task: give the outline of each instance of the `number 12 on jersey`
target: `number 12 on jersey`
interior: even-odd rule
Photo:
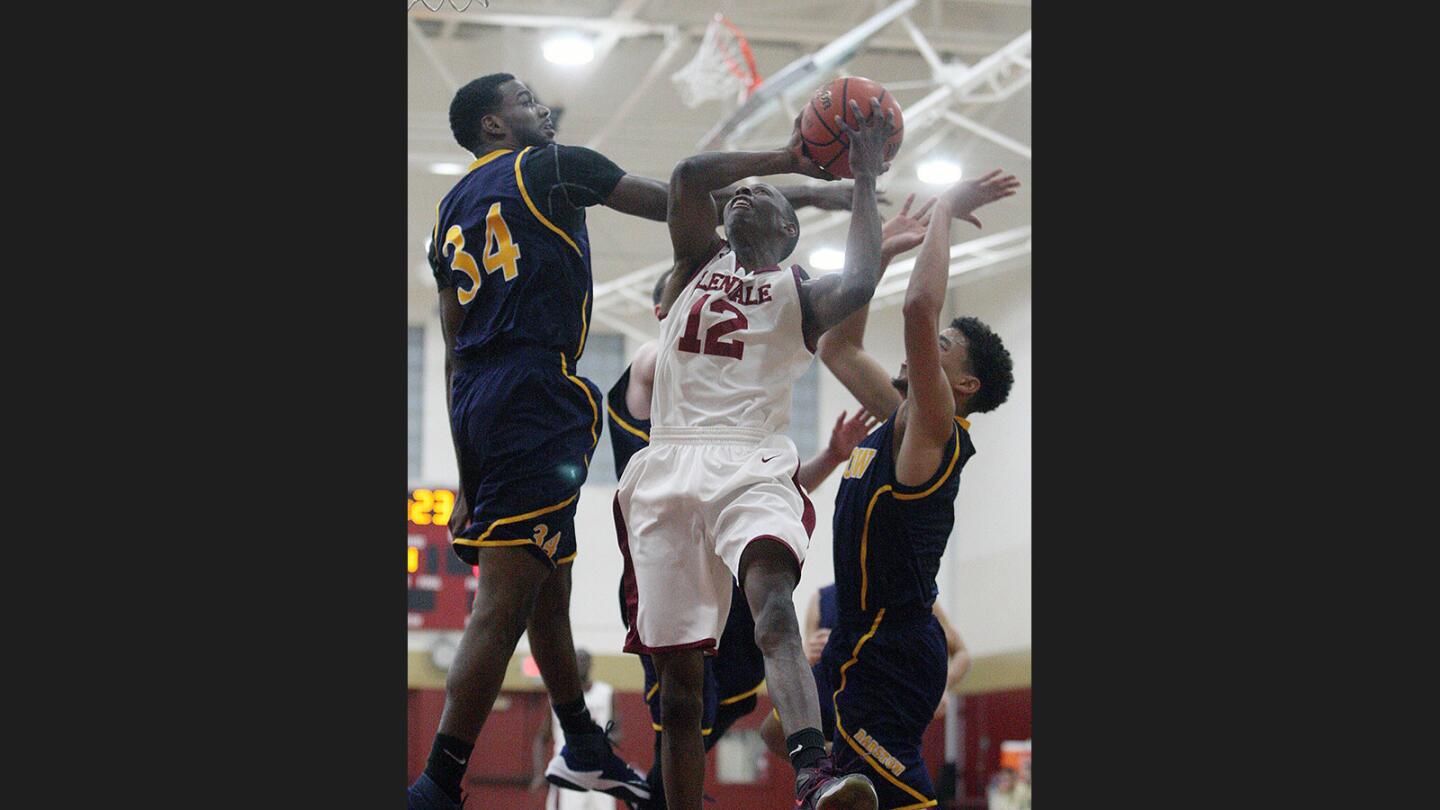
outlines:
[[[721,341],[722,336],[749,326],[748,320],[740,309],[724,298],[716,298],[709,306],[710,311],[723,314],[729,312],[734,317],[714,324],[707,330],[703,345],[699,337],[700,320],[706,303],[712,296],[707,294],[697,299],[690,309],[684,333],[678,342],[677,349],[685,352],[742,359],[744,351],[744,342],[737,340]]]

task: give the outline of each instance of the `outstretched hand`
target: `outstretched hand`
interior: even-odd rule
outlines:
[[[848,458],[858,445],[880,421],[862,407],[856,414],[847,421],[847,413],[842,411],[832,431],[828,448],[833,458],[844,460]]]
[[[893,110],[882,110],[879,99],[872,97],[869,117],[863,116],[858,103],[852,99],[848,102],[850,110],[857,123],[855,128],[850,127],[842,116],[836,115],[834,119],[838,128],[849,138],[849,163],[852,175],[856,177],[877,177],[889,169],[890,164],[884,160],[885,145],[895,131]]]
[[[1020,183],[1013,175],[1000,176],[1001,170],[997,169],[977,179],[960,181],[941,193],[941,199],[945,201],[953,217],[969,222],[978,228],[982,226],[979,220],[972,215],[974,211],[984,205],[1014,194]]]
[[[893,257],[920,245],[923,241],[930,221],[930,210],[938,198],[933,197],[926,201],[914,214],[910,214],[910,208],[916,196],[912,192],[906,199],[900,212],[885,223],[882,228],[882,256]]]

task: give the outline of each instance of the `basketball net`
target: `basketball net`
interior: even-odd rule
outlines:
[[[690,109],[710,100],[734,98],[742,103],[761,82],[750,47],[740,30],[718,12],[708,25],[695,57],[671,77],[682,100]]]

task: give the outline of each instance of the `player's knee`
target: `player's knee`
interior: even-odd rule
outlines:
[[[772,593],[767,595],[755,615],[755,641],[760,650],[767,655],[774,653],[787,644],[799,644],[799,629],[793,606],[788,593]]]
[[[482,591],[476,598],[469,621],[477,633],[501,641],[512,639],[518,640],[525,629],[535,604],[534,596],[509,599],[486,593]]]
[[[665,726],[699,724],[703,714],[703,691],[687,684],[675,683],[672,688],[662,687],[660,696],[661,704],[662,721]]]

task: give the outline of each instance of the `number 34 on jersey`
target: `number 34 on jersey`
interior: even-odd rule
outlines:
[[[510,281],[518,275],[518,260],[521,255],[520,247],[513,242],[510,231],[501,214],[501,202],[494,202],[486,215],[486,233],[482,261],[486,275],[503,269],[503,280]],[[482,281],[480,271],[472,255],[464,250],[466,244],[462,227],[453,224],[446,233],[442,254],[451,256],[451,268],[465,274],[471,282],[468,290],[457,285],[456,291],[460,305],[468,304],[478,294]]]

